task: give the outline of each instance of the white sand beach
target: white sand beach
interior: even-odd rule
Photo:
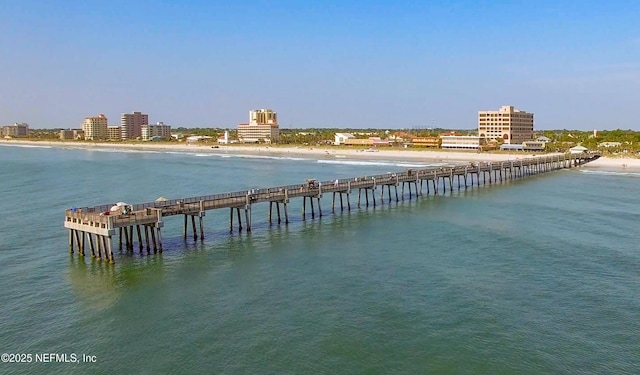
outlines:
[[[352,148],[328,146],[292,146],[270,145],[220,145],[184,143],[127,143],[105,142],[100,143],[90,142],[80,142],[9,140],[0,140],[0,145],[7,144],[59,147],[98,148],[144,150],[208,153],[227,153],[280,156],[286,155],[308,157],[331,157],[376,160],[421,160],[437,162],[490,161],[513,160],[534,156],[534,154],[518,152],[504,153],[495,153],[468,151],[451,151],[447,150],[378,148],[372,152],[369,148],[357,147]],[[588,164],[589,167],[606,168],[618,168],[640,169],[640,158],[614,158],[602,157],[597,160]]]

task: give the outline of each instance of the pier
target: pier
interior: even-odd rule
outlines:
[[[575,155],[562,154],[493,162],[469,163],[445,167],[432,167],[421,169],[411,169],[385,174],[324,181],[309,179],[300,184],[248,190],[210,195],[126,205],[115,210],[113,204],[69,209],[65,212],[64,227],[69,230],[69,251],[80,256],[89,255],[93,258],[114,263],[114,248],[131,252],[137,247],[140,253],[163,252],[162,231],[167,217],[183,215],[183,235],[187,240],[190,228],[194,240],[205,240],[204,221],[207,210],[229,209],[229,230],[234,231],[234,216],[237,230],[250,232],[252,227],[252,206],[269,202],[268,223],[289,224],[288,204],[293,199],[302,198],[302,219],[306,218],[308,213],[313,218],[323,216],[321,201],[324,196],[331,196],[331,210],[349,211],[354,207],[367,207],[403,199],[412,199],[423,195],[465,189],[473,186],[488,185],[562,169],[576,167],[596,159],[600,155],[583,153]]]

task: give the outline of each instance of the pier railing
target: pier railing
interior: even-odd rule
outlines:
[[[317,199],[321,217],[320,199],[324,193],[333,193],[333,200],[338,193],[342,207],[342,194],[346,194],[349,208],[349,192],[354,189],[358,189],[358,206],[360,202],[360,193],[364,190],[367,207],[370,192],[375,206],[375,189],[382,186],[382,195],[386,189],[390,201],[391,187],[395,188],[396,201],[398,197],[398,186],[402,186],[403,194],[405,184],[409,184],[410,198],[412,184],[417,195],[421,194],[423,181],[427,181],[427,194],[430,181],[437,195],[439,185],[446,191],[447,183],[452,191],[454,177],[458,178],[458,188],[460,188],[460,179],[464,179],[464,186],[467,187],[467,177],[471,176],[471,186],[475,175],[478,186],[482,177],[485,183],[494,181],[525,176],[580,165],[595,159],[600,156],[586,153],[578,155],[564,154],[491,162],[473,162],[448,166],[421,168],[409,168],[404,170],[379,174],[322,181],[311,178],[300,184],[242,190],[233,192],[155,201],[128,205],[120,203],[68,209],[65,213],[65,225],[70,231],[70,248],[75,235],[78,246],[84,248],[84,236],[81,245],[79,233],[96,235],[100,237],[103,244],[97,243],[97,249],[110,249],[106,253],[112,262],[111,237],[119,228],[121,242],[124,228],[128,244],[133,242],[133,227],[137,228],[138,238],[142,249],[141,226],[145,230],[147,241],[147,248],[149,248],[149,229],[151,229],[152,243],[161,249],[160,230],[163,226],[163,216],[185,215],[184,232],[186,237],[188,216],[192,219],[194,238],[197,238],[195,218],[199,218],[201,238],[203,237],[202,218],[207,210],[231,208],[230,224],[233,229],[233,211],[237,211],[239,228],[242,229],[240,210],[244,209],[248,231],[251,227],[250,209],[253,204],[264,202],[270,202],[269,218],[271,222],[271,208],[274,203],[278,210],[278,222],[280,222],[279,204],[284,204],[285,219],[288,223],[287,204],[291,198],[303,197],[303,216],[304,218],[307,198],[309,198],[313,217],[314,213],[313,199]],[[119,204],[126,207],[118,207],[112,211]]]
[[[568,160],[566,155],[557,155],[496,162],[481,162],[461,164],[447,167],[411,168],[405,170],[365,176],[322,181],[316,181],[312,184],[306,183],[265,188],[251,189],[225,193],[172,199],[134,204],[130,205],[136,216],[148,208],[163,209],[163,217],[181,213],[180,207],[194,209],[199,208],[201,203],[205,203],[205,209],[212,209],[232,205],[240,205],[247,202],[247,196],[250,202],[261,202],[273,200],[280,198],[284,199],[285,195],[289,198],[304,196],[314,192],[330,193],[347,189],[370,188],[381,185],[406,182],[416,180],[435,179],[450,176],[526,167],[551,161],[560,162]],[[76,213],[96,215],[106,215],[115,204],[107,204],[90,207],[76,208]],[[67,210],[66,215],[70,217],[77,217],[72,210]],[[103,221],[98,218],[93,218],[94,221]],[[120,222],[119,218],[114,222]]]

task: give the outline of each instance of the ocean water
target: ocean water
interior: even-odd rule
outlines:
[[[352,159],[256,156],[4,146],[0,148],[0,351],[32,363],[0,363],[0,373],[73,373],[164,374],[196,373],[323,374],[483,374],[640,374],[640,172],[583,167],[439,195],[358,208],[343,212],[330,210],[331,196],[323,198],[323,218],[301,220],[301,200],[291,202],[289,225],[268,225],[266,204],[253,209],[253,232],[229,233],[227,211],[207,211],[204,242],[181,238],[181,217],[166,219],[163,254],[146,255],[117,253],[115,266],[70,255],[63,220],[65,208],[122,202],[137,203],[161,197],[176,198],[304,182],[305,178],[331,179],[382,173],[429,165],[429,162]],[[45,352],[60,356],[45,364]],[[80,363],[60,362],[74,354]]]

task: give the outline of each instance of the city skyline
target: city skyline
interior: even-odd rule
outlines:
[[[640,129],[640,111],[634,98],[640,81],[640,3],[625,0],[606,4],[588,0],[582,3],[542,1],[529,4],[507,1],[478,4],[468,1],[401,4],[385,1],[373,3],[361,1],[310,3],[283,1],[272,4],[251,1],[236,3],[193,1],[186,3],[133,1],[41,3],[27,0],[0,2],[0,20],[7,30],[0,35],[0,46],[7,57],[0,62],[0,124],[29,123],[31,128],[78,128],[85,117],[103,113],[114,119],[129,111],[149,113],[149,122],[163,121],[177,127],[209,127],[232,128],[246,120],[246,112],[253,108],[275,108],[281,128],[402,128],[431,127],[458,129],[476,129],[478,112],[511,105],[535,114],[535,130],[558,129]]]

